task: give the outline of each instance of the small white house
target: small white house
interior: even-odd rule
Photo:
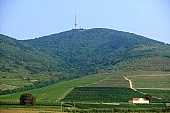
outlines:
[[[128,101],[131,103],[144,103],[142,104],[146,103],[149,104],[149,100],[148,100],[145,98],[132,98],[132,99]]]

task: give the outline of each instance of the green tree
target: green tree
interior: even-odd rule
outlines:
[[[28,93],[25,93],[21,95],[20,100],[20,105],[32,106],[36,104],[36,99],[32,94]]]
[[[148,101],[149,99],[150,104],[151,103],[153,98],[151,94],[146,94],[145,97]]]

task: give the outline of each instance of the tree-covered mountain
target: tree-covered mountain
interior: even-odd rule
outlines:
[[[45,52],[51,55],[59,58],[63,61],[65,61],[66,66],[65,68],[76,73],[77,74],[86,75],[93,72],[96,72],[101,69],[112,66],[121,62],[125,62],[140,59],[145,59],[150,58],[159,57],[161,63],[161,60],[165,58],[168,63],[170,59],[170,45],[160,42],[141,36],[135,34],[108,29],[96,28],[97,29],[82,30],[84,29],[77,30],[79,29],[75,29],[68,31],[39,38],[25,41],[41,51]],[[165,71],[169,71],[170,69],[169,68]],[[151,68],[147,70],[153,70]],[[169,63],[168,66],[170,65]]]
[[[141,36],[131,33],[113,30],[111,29],[96,28],[87,30],[81,29],[74,29],[72,30],[38,38],[29,40],[17,40],[0,34],[0,71],[1,75],[7,75],[24,76],[32,78],[36,78],[50,79],[48,78],[66,79],[72,77],[77,77],[87,75],[91,73],[96,73],[102,69],[109,68],[115,70],[129,71],[130,70],[163,71],[170,71],[170,45]]]
[[[56,57],[54,57],[44,52],[42,52],[26,43],[9,37],[2,35],[0,35],[0,73],[1,77],[14,78],[30,78],[38,80],[46,79],[47,80],[54,77],[58,79],[62,78],[63,74],[68,71],[60,65],[62,64],[62,61]]]

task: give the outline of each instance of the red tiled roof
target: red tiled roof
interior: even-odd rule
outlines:
[[[134,98],[131,100],[139,100],[139,98]]]
[[[139,99],[148,100],[145,98],[132,98],[133,101],[138,101]]]

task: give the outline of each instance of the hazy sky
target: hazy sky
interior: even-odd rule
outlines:
[[[106,28],[129,32],[145,36],[149,38],[153,39],[167,43],[170,43],[170,0],[0,0],[0,33],[18,39],[30,39],[61,32],[64,31],[70,30],[74,28],[74,20],[75,12],[76,10],[78,27],[89,29],[94,28]]]

